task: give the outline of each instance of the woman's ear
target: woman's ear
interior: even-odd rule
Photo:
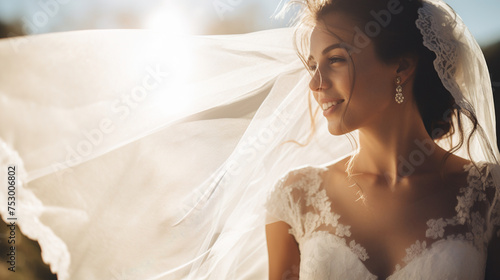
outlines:
[[[416,70],[418,60],[416,56],[410,55],[405,55],[398,60],[398,67],[396,71],[396,74],[401,77],[402,83],[402,85],[406,83],[408,79],[414,75]]]

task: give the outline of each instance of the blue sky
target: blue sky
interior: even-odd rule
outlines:
[[[499,41],[500,41],[500,0],[448,0],[447,3],[454,8],[457,13],[458,13],[481,45],[485,45]]]
[[[204,28],[211,27],[210,32],[233,33],[247,32],[283,26],[287,23],[274,20],[270,18],[281,0],[0,0],[0,22],[11,23],[16,20],[30,23],[29,33],[38,33],[101,28],[165,28],[170,27],[167,31],[174,32],[173,28],[183,27],[181,31],[194,34],[202,34],[208,32]],[[500,41],[500,0],[448,0],[447,2],[457,11],[482,46]],[[42,21],[37,25],[33,24],[35,17],[44,13],[46,18],[42,16],[37,19]],[[49,6],[49,10],[42,8],[43,4]]]

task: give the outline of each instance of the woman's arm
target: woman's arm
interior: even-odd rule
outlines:
[[[289,232],[290,226],[284,222],[280,221],[266,225],[266,235],[269,260],[269,280],[284,280],[299,279],[300,254],[298,245],[295,239]]]

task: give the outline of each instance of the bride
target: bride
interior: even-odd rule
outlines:
[[[491,181],[490,165],[471,161],[469,147],[467,160],[452,153],[469,142],[482,129],[473,110],[457,104],[459,100],[445,86],[433,64],[437,54],[440,64],[455,64],[447,40],[441,30],[431,30],[438,34],[428,34],[426,18],[416,12],[425,3],[424,14],[432,9],[426,1],[392,1],[340,0],[336,1],[307,1],[301,21],[302,41],[309,49],[300,51],[302,59],[311,72],[310,90],[322,110],[331,134],[340,135],[357,130],[359,134],[359,147],[357,152],[327,165],[301,167],[286,174],[278,183],[268,203],[270,215],[279,221],[266,225],[271,280],[295,276],[305,279],[482,279],[485,273],[491,280],[500,277],[500,258],[498,212],[498,191]],[[457,133],[457,143],[445,150],[434,141]],[[436,69],[452,76],[456,69]],[[469,130],[464,129],[465,120],[475,125]],[[435,45],[435,49],[425,47],[423,42]]]
[[[0,213],[5,222],[16,221],[17,229],[40,244],[43,259],[60,279],[293,279],[469,279],[498,278],[500,174],[492,90],[484,58],[475,40],[455,12],[441,0],[306,1],[298,27],[227,36],[172,36],[150,31],[128,30],[79,31],[0,40],[0,121],[0,180],[9,184],[9,191],[0,191]],[[5,206],[12,201],[16,203],[13,211]]]

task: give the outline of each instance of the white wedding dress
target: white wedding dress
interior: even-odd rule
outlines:
[[[351,226],[343,220],[343,213],[335,213],[335,198],[329,199],[320,173],[328,170],[325,165],[307,165],[288,172],[276,184],[267,202],[267,208],[269,215],[290,225],[290,232],[297,241],[300,252],[300,280],[327,279],[379,279],[367,269],[363,262],[370,258],[377,258],[377,252],[369,252],[356,240],[356,236],[351,233]],[[387,278],[392,280],[401,279],[461,279],[465,280],[484,279],[488,243],[493,234],[500,235],[500,194],[493,184],[490,172],[495,166],[483,162],[479,165],[481,176],[471,164],[464,166],[464,171],[468,171],[467,180],[457,194],[456,215],[451,217],[435,217],[427,221],[427,231],[415,234],[421,237],[406,249],[406,255],[394,269],[393,273]]]

